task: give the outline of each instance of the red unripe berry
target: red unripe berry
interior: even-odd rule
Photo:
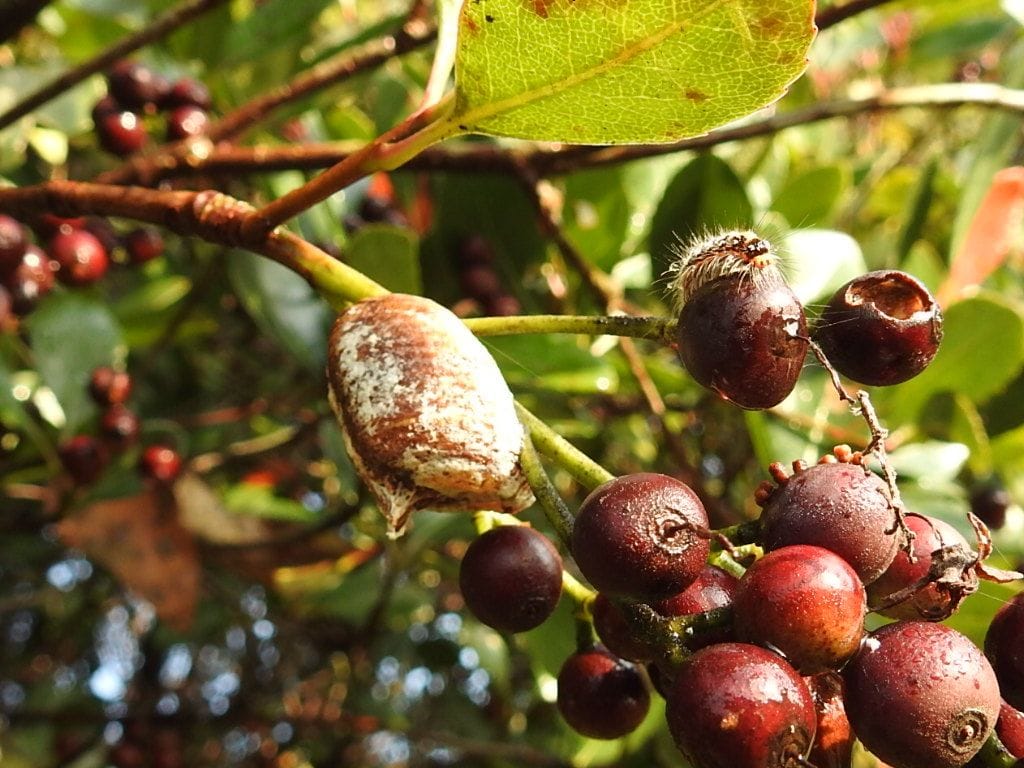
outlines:
[[[126,402],[131,394],[133,384],[131,376],[127,371],[119,371],[109,366],[99,366],[93,370],[90,378],[89,389],[90,395],[97,404],[104,406]]]
[[[30,244],[26,248],[21,261],[6,278],[4,282],[10,293],[14,311],[21,316],[32,311],[40,299],[52,290],[54,284],[57,265],[38,247]]]
[[[474,540],[467,549],[460,567],[460,587],[467,606],[481,622],[493,628],[514,633],[530,630],[542,624],[556,608],[561,593],[562,577],[562,560],[557,550],[547,537],[534,529],[524,526],[500,526],[491,529]]]
[[[24,228],[18,221],[9,216],[0,214],[0,278],[12,272],[18,266],[25,252],[28,242]]]
[[[650,697],[641,675],[635,666],[611,654],[600,645],[588,650],[576,652],[567,659],[559,672],[557,706],[563,718],[574,730],[588,737],[599,739],[616,739],[631,733],[644,719],[649,708]]]
[[[887,570],[869,586],[867,592],[870,605],[878,605],[886,598],[909,587],[928,576],[932,561],[932,554],[942,548],[959,545],[966,549],[970,548],[963,536],[952,526],[939,519],[911,513],[905,516],[906,525],[915,536],[911,547],[916,560],[911,562],[906,552],[900,549]],[[891,607],[877,611],[883,615],[898,619],[939,621],[951,615],[954,609],[950,594],[938,588],[933,584],[926,584],[914,592],[905,600]]]
[[[125,238],[125,246],[130,262],[137,265],[150,261],[162,255],[164,251],[164,239],[158,230],[148,227],[133,229]]]
[[[798,768],[811,746],[816,726],[815,707],[807,685],[797,672],[778,655],[756,646],[740,643],[721,643],[701,649],[679,668],[666,697],[668,726],[677,746],[692,764],[706,768]]]
[[[138,151],[146,144],[148,137],[141,118],[135,113],[130,111],[122,111],[102,114],[96,125],[97,132],[101,146],[107,151],[120,157],[125,157]]]
[[[1000,693],[995,674],[984,655],[967,637],[942,624],[916,621],[900,621],[878,629],[862,643],[861,649],[843,670],[847,713],[856,735],[868,750],[895,768],[960,768],[978,752],[994,728],[1000,709]]]
[[[583,574],[599,592],[620,597],[631,597],[642,600],[657,600],[673,596],[693,582],[705,564],[710,548],[706,533],[708,522],[704,507],[696,495],[687,485],[669,476],[651,473],[638,473],[614,479],[596,488],[582,503],[575,522],[571,542],[572,555]]]
[[[836,292],[822,314],[815,331],[815,338],[832,364],[839,372],[853,380],[868,385],[892,385],[908,380],[923,371],[935,356],[942,338],[942,314],[937,302],[921,282],[907,273],[895,270],[878,270],[853,279]]]
[[[706,564],[693,582],[677,595],[652,604],[652,608],[662,616],[671,617],[691,615],[727,607],[732,604],[739,585],[739,579],[717,567]],[[696,633],[686,639],[686,645],[694,650],[713,643],[729,641],[735,639],[731,623],[721,627]]]
[[[111,94],[119,103],[131,109],[142,109],[146,107],[152,107],[166,99],[171,87],[168,81],[145,65],[131,60],[122,60],[113,64],[107,75],[108,87]]]
[[[1024,593],[1018,593],[1008,602],[1001,606],[992,619],[986,635],[984,644],[985,652],[995,670],[1003,697],[1009,704],[1018,709],[1024,710]]]
[[[88,285],[102,278],[106,272],[109,264],[107,252],[102,243],[91,233],[82,229],[74,229],[69,231],[59,231],[51,240],[48,247],[49,256],[60,266],[57,275],[64,283],[77,286]]]
[[[167,139],[171,141],[184,139],[202,135],[206,133],[209,123],[208,114],[203,110],[195,106],[187,105],[175,108],[167,120]]]
[[[996,726],[997,735],[1004,746],[1016,759],[1024,758],[1024,714],[1003,701],[1001,705],[999,717]]]
[[[129,407],[119,403],[108,407],[102,415],[100,423],[100,432],[113,450],[123,450],[131,445],[138,437],[140,426],[139,417]]]
[[[161,105],[163,109],[170,110],[183,106],[195,106],[208,111],[212,105],[211,95],[205,85],[192,78],[182,78],[175,82]]]
[[[65,469],[77,485],[90,485],[98,479],[107,465],[107,455],[99,441],[93,435],[76,435],[58,447],[58,454]]]
[[[750,566],[739,582],[733,605],[735,631],[739,640],[778,649],[797,670],[806,675],[837,668],[857,651],[862,634],[866,605],[864,588],[852,567],[836,554],[823,548],[804,545],[794,545],[769,552]]]
[[[142,452],[139,461],[139,469],[143,476],[158,483],[167,484],[171,483],[180,475],[182,468],[182,460],[180,454],[172,448],[162,445],[151,445]]]

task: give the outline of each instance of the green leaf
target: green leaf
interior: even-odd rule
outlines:
[[[758,0],[650,0],[646,2],[596,2],[592,0],[470,0],[463,5],[456,63],[456,103],[453,121],[469,131],[540,140],[598,144],[667,142],[702,133],[752,112],[778,99],[803,71],[813,34],[814,3],[805,0],[779,0],[769,5]]]
[[[938,354],[929,367],[914,379],[878,394],[879,413],[898,413],[906,420],[915,420],[932,395],[942,392],[962,393],[976,403],[981,403],[1002,390],[1016,375],[1024,362],[1024,320],[1012,306],[994,297],[980,295],[952,305],[945,313],[943,338]]]
[[[684,167],[670,182],[652,219],[649,240],[649,249],[653,259],[662,260],[680,240],[685,241],[708,230],[724,228],[747,228],[753,217],[753,211],[742,182],[729,165],[714,155],[709,153],[700,156]]]
[[[961,470],[968,458],[969,451],[966,445],[950,442],[929,441],[907,444],[890,453],[889,457],[893,467],[899,475],[907,475],[922,481],[936,482],[953,480]]]
[[[262,58],[279,45],[304,40],[313,24],[325,7],[331,4],[331,0],[307,0],[303,3],[290,0],[270,0],[261,4],[248,16],[232,25],[225,40],[222,63],[241,63]]]
[[[360,229],[350,242],[346,250],[345,260],[348,264],[392,291],[413,294],[422,293],[422,278],[419,257],[418,239],[410,229],[379,224],[372,224]]]
[[[832,211],[847,182],[843,169],[837,166],[824,166],[809,170],[789,180],[773,201],[771,209],[782,214],[793,227],[812,227],[825,222]]]
[[[828,298],[841,286],[851,279],[866,272],[867,268],[859,244],[847,234],[831,230],[806,229],[793,231],[787,234],[782,250],[783,256],[783,267],[790,285],[797,297],[805,304]]]
[[[64,413],[66,421],[64,429],[70,434],[95,412],[87,388],[92,370],[101,365],[109,365],[115,358],[117,348],[123,343],[121,328],[107,306],[80,293],[67,292],[51,295],[28,317],[27,322],[37,369],[43,383],[53,391]]]
[[[275,338],[305,366],[317,372],[322,371],[326,358],[327,332],[332,316],[328,307],[300,276],[277,263],[244,251],[234,251],[229,256],[228,273],[233,287],[249,315],[269,335]]]
[[[174,306],[190,292],[192,285],[189,279],[180,275],[169,275],[148,280],[129,293],[120,298],[113,306],[114,313],[120,322],[127,324],[148,319],[154,315],[162,313]]]
[[[590,394],[617,392],[619,380],[614,366],[605,359],[597,357],[571,336],[557,335],[491,337],[484,341],[513,389],[538,388],[565,393]]]

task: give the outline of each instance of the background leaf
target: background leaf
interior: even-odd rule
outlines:
[[[541,140],[581,143],[666,142],[701,133],[747,114],[777,99],[806,66],[806,54],[815,31],[812,22],[814,4],[805,0],[779,0],[769,5],[757,0],[646,0],[642,2],[551,0],[473,0],[463,5],[456,69],[457,101],[454,120],[470,131]]]

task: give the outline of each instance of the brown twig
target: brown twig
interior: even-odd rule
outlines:
[[[106,69],[116,61],[177,29],[217,6],[222,4],[227,0],[187,0],[135,33],[119,41],[91,59],[61,75],[57,79],[23,99],[0,116],[0,129],[6,127],[92,75]]]
[[[883,5],[891,0],[852,0],[842,5],[829,7],[820,10],[815,17],[815,23],[819,30],[824,30],[856,15]]]

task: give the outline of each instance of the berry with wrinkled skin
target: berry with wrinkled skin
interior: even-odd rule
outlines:
[[[912,564],[906,552],[900,549],[887,570],[869,586],[867,590],[869,605],[877,605],[887,597],[908,587],[928,575],[932,560],[932,553],[943,547],[958,545],[969,549],[968,543],[958,531],[947,523],[936,518],[911,513],[905,516],[906,526],[916,535],[911,546],[916,560]],[[914,592],[905,600],[891,607],[877,611],[883,615],[898,619],[939,621],[952,614],[954,607],[949,595],[932,584],[927,584]]]
[[[158,483],[165,484],[171,483],[180,475],[182,468],[182,460],[180,454],[172,448],[162,445],[151,445],[142,452],[139,461],[139,469],[142,475]]]
[[[560,598],[562,579],[562,560],[557,550],[547,537],[532,528],[521,526],[499,526],[484,533],[472,542],[464,555],[460,569],[460,587],[468,608],[483,623],[493,628],[513,633],[526,631],[541,625],[553,612]]]
[[[814,701],[817,718],[817,727],[813,746],[808,758],[810,764],[818,768],[849,768],[855,738],[847,716],[843,699],[842,677],[836,672],[830,671],[804,678]]]
[[[1015,708],[1024,710],[1024,593],[1018,593],[1008,602],[1000,607],[994,616],[989,626],[984,643],[985,652],[993,667],[998,678],[1003,698]]]
[[[838,667],[857,651],[862,634],[866,605],[864,589],[855,571],[841,557],[824,548],[805,545],[793,545],[769,552],[750,566],[739,582],[733,604],[734,626],[738,640],[769,647],[778,651],[802,674],[809,675]]]
[[[846,711],[857,737],[873,754],[896,768],[961,768],[980,750],[995,725],[1000,709],[999,683],[985,656],[967,637],[944,625],[917,621],[900,621],[877,630],[864,641],[860,650],[844,669]]]
[[[100,366],[94,369],[90,377],[89,392],[94,401],[100,406],[107,406],[126,402],[131,394],[133,385],[131,375],[125,371],[119,371],[109,366]]]
[[[50,256],[60,267],[57,273],[58,278],[65,283],[77,286],[88,285],[102,278],[106,272],[109,264],[108,255],[102,243],[91,233],[83,229],[74,229],[67,231],[60,231],[52,238],[47,249]]]
[[[693,582],[677,595],[654,603],[650,606],[662,616],[671,617],[691,615],[727,607],[732,605],[740,580],[714,565],[706,564]],[[686,646],[693,650],[715,643],[732,640],[734,635],[732,624],[728,623],[720,627],[702,631],[686,638]]]
[[[657,600],[673,596],[691,584],[704,566],[710,549],[708,540],[698,533],[707,529],[707,515],[698,497],[687,485],[669,476],[652,473],[637,473],[614,479],[596,488],[582,503],[574,525],[571,542],[573,556],[582,573],[598,591],[617,597],[630,597],[642,600]]]
[[[21,261],[28,243],[24,229],[18,221],[9,216],[0,214],[0,277],[13,271]]]
[[[748,409],[764,409],[777,405],[792,391],[800,374],[808,347],[806,322],[802,305],[784,281],[752,279],[743,273],[733,273],[716,279],[704,285],[686,301],[679,314],[676,339],[678,354],[684,366],[697,382],[719,393],[722,397]]]
[[[831,363],[840,373],[862,384],[888,386],[906,381],[922,372],[935,356],[942,338],[942,314],[937,302],[921,282],[907,273],[895,270],[878,270],[853,279],[836,292],[820,317],[814,337]]]
[[[599,739],[616,739],[631,733],[643,720],[649,708],[650,697],[641,675],[635,666],[611,654],[600,645],[586,650],[576,652],[565,661],[558,675],[557,707],[563,718],[574,730],[588,737]]]
[[[899,542],[894,527],[894,516],[888,504],[887,486],[881,479],[857,464],[843,463],[822,463],[798,471],[771,495],[764,507],[761,517],[765,549],[770,550],[796,544],[807,544],[823,547],[836,553],[852,566],[864,584],[870,584],[886,570],[895,556]]]
[[[107,457],[102,445],[94,436],[84,434],[75,436],[58,446],[58,452],[62,465],[77,485],[89,485],[96,481],[106,467]]]
[[[816,716],[813,700],[805,682],[795,670],[778,655],[759,647],[742,643],[721,643],[699,650],[679,668],[666,696],[668,726],[677,746],[690,762],[702,768],[798,768],[811,746],[816,726]]]

